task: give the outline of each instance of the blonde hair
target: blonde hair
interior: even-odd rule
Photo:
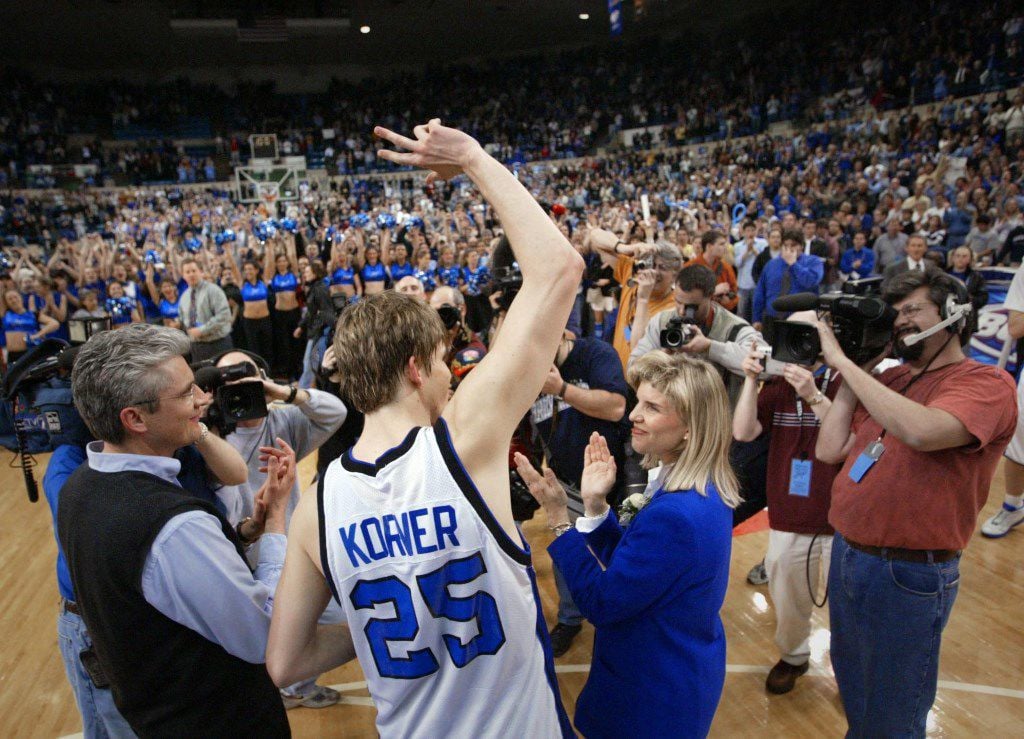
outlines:
[[[420,368],[429,375],[435,353],[448,336],[438,312],[419,298],[390,290],[363,299],[342,311],[337,324],[334,345],[338,368],[341,378],[340,395],[348,398],[359,411],[368,414],[393,401],[401,385],[408,359],[413,356]]]
[[[664,486],[669,491],[693,489],[705,496],[709,485],[713,485],[724,503],[734,509],[741,501],[738,481],[728,458],[732,439],[731,412],[726,391],[720,374],[709,362],[682,354],[670,355],[662,351],[653,351],[641,357],[628,371],[628,382],[636,389],[644,382],[664,395],[689,430],[689,437],[679,451],[680,455],[667,475]],[[649,469],[660,463],[657,458],[649,454],[643,458],[643,466]]]

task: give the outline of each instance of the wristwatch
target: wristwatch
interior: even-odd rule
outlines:
[[[548,528],[554,533],[555,539],[565,533],[573,527],[572,523],[565,522]]]
[[[248,538],[242,533],[244,525],[252,521],[252,516],[243,519],[238,523],[235,530],[238,537],[244,546],[249,546],[256,542],[260,537],[259,533],[251,539]]]
[[[825,400],[826,396],[819,390],[811,398],[807,400],[808,405],[815,406],[819,404]]]
[[[209,434],[209,429],[207,425],[201,421],[199,421],[198,424],[201,430],[200,437],[193,444],[197,445],[207,440]]]

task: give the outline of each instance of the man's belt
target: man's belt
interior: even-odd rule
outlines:
[[[62,599],[62,603],[64,610],[68,612],[81,617],[81,612],[79,607],[77,603],[66,599]]]
[[[874,546],[861,544],[845,538],[847,546],[870,555],[885,559],[906,561],[920,563],[941,563],[949,561],[961,555],[961,550],[923,550]]]

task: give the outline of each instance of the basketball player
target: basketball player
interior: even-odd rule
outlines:
[[[362,300],[341,314],[334,343],[343,392],[365,416],[365,428],[356,445],[328,467],[317,494],[304,496],[293,517],[288,556],[277,594],[267,658],[271,675],[282,686],[331,668],[348,658],[354,645],[378,711],[377,728],[382,737],[571,736],[573,732],[561,704],[529,554],[514,526],[509,493],[508,449],[514,429],[538,396],[571,308],[584,266],[580,257],[518,180],[468,135],[433,121],[415,128],[413,140],[379,127],[374,133],[408,152],[380,151],[383,160],[434,170],[431,178],[467,174],[499,215],[522,269],[523,282],[494,347],[447,402],[450,372],[444,362],[446,334],[438,313],[419,299],[390,291]],[[347,612],[351,644],[318,629],[317,620],[332,594]]]

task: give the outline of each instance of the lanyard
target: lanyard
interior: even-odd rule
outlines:
[[[804,439],[803,408],[803,402],[798,394],[796,402],[799,430],[800,428],[797,449],[802,460],[806,460],[809,456],[805,447]],[[827,395],[828,386],[832,378],[832,369],[824,366],[814,373],[816,377],[824,377],[820,388],[821,395]]]

